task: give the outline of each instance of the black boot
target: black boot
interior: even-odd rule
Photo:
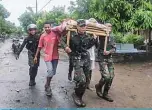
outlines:
[[[102,98],[110,102],[111,102],[115,101],[108,95],[108,92],[104,92],[103,95],[103,97]]]
[[[38,67],[30,67],[29,71],[30,79],[29,86],[35,86],[36,84],[35,80],[36,74],[37,76]]]
[[[97,96],[100,96],[98,97],[102,98],[102,88],[105,83],[103,79],[101,79],[98,84],[95,85],[96,92]]]
[[[29,82],[29,86],[35,86],[36,84],[37,83],[33,80],[30,80]]]
[[[34,78],[32,73],[33,71],[32,67],[29,68],[29,73],[30,77],[29,86],[35,86],[36,85],[35,80],[35,78]]]
[[[77,93],[73,93],[72,95],[74,103],[79,107],[85,107],[86,105],[84,101],[82,100],[82,96],[80,95],[75,94]]]
[[[115,101],[108,95],[108,91],[109,91],[111,85],[110,82],[106,84],[105,85],[103,95],[103,97],[102,98],[110,102],[111,102]]]
[[[84,94],[84,93],[83,91],[80,95],[81,107],[85,107],[86,105],[86,104],[82,99],[82,98]]]
[[[90,72],[88,76],[86,78],[86,84],[87,82],[86,88],[90,90],[92,90],[90,87],[91,78],[92,76],[92,70],[90,70]]]
[[[72,95],[74,102],[78,107],[85,107],[86,105],[82,99],[83,96],[85,92],[85,88],[81,89],[80,88],[76,88],[74,93]]]
[[[72,81],[72,72],[70,73],[69,71],[68,76],[68,80],[71,81]]]
[[[75,104],[79,107],[81,107],[81,103],[80,96],[79,96],[74,92],[73,91],[72,97]]]

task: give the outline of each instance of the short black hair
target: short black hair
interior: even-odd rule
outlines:
[[[43,23],[45,24],[43,25],[48,24],[50,24],[52,27],[53,23],[52,21],[47,21]]]

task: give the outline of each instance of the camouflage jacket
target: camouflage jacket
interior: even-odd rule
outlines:
[[[116,45],[113,37],[112,36],[111,34],[110,37],[108,37],[107,49],[106,47],[107,51],[113,50],[115,53],[116,49]],[[105,37],[99,37],[98,41],[97,42],[97,47],[98,53],[103,54],[104,48]],[[108,55],[111,56],[111,55],[112,54]]]
[[[37,35],[33,35],[35,36],[29,36],[26,38],[24,40],[19,50],[19,54],[23,49],[26,45],[26,48],[27,50],[33,52],[31,53],[35,54],[38,46],[39,40],[40,37]]]
[[[70,42],[69,46],[72,51],[70,54],[70,56],[80,57],[82,58],[84,56],[88,56],[89,54],[87,50],[93,46],[93,44],[94,46],[96,42],[96,38],[95,40],[91,35],[86,34],[88,33],[80,34],[75,32],[71,32],[70,41]],[[67,40],[67,37],[62,37],[61,40],[61,47],[65,49],[68,45],[66,44]]]

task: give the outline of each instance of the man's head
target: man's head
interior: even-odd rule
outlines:
[[[35,24],[31,24],[27,26],[27,30],[30,35],[35,35],[37,31],[37,26]]]
[[[48,21],[44,23],[44,29],[46,33],[50,33],[51,32],[52,24],[52,23]]]
[[[112,25],[113,24],[107,23],[105,25],[108,29],[108,30],[112,31]]]
[[[77,22],[77,26],[78,32],[83,34],[86,30],[86,23],[84,19],[78,19]]]

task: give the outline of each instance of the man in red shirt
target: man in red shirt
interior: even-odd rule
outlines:
[[[42,48],[44,51],[44,60],[46,64],[47,68],[47,77],[45,87],[46,95],[48,96],[52,96],[52,91],[50,85],[51,80],[56,73],[56,71],[58,63],[59,56],[58,52],[59,36],[60,36],[59,33],[60,33],[58,28],[51,29],[51,23],[47,22],[45,24],[44,22],[44,27],[45,31],[41,36],[40,38],[38,47],[37,52],[35,56],[34,61],[37,62],[38,53],[41,51]]]

